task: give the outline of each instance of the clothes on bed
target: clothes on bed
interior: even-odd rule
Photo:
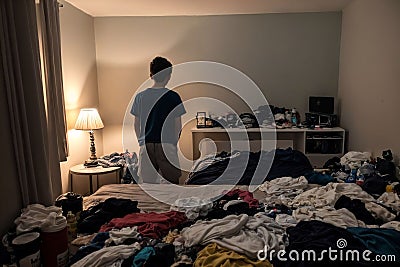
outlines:
[[[223,192],[224,196],[223,198],[226,200],[229,199],[233,200],[234,199],[238,199],[243,200],[243,201],[248,203],[250,208],[258,208],[259,206],[259,201],[253,197],[253,195],[251,192],[239,189],[235,189],[227,192]]]
[[[371,247],[372,257],[379,252],[381,241],[383,245],[382,249],[398,249],[398,241],[392,241],[388,233],[392,233],[393,238],[399,238],[400,222],[396,216],[399,209],[399,196],[394,193],[385,193],[377,199],[367,193],[358,184],[334,183],[312,188],[305,177],[294,178],[284,177],[268,181],[259,187],[260,191],[250,193],[242,188],[225,192],[221,190],[221,197],[214,198],[211,206],[209,199],[193,198],[181,200],[181,206],[199,214],[194,220],[188,220],[184,212],[174,211],[158,213],[133,213],[120,218],[113,219],[110,223],[103,225],[104,234],[121,233],[125,231],[122,227],[132,227],[127,232],[132,232],[146,249],[139,250],[124,260],[118,259],[112,263],[116,266],[132,266],[134,260],[137,255],[148,255],[137,264],[145,262],[143,266],[192,266],[191,262],[200,266],[214,266],[209,264],[224,264],[229,267],[238,262],[244,265],[243,258],[256,264],[258,252],[266,247],[268,251],[274,250],[272,263],[276,266],[376,266],[365,262],[355,262],[331,261],[327,258],[322,261],[284,262],[277,259],[277,252],[282,249],[288,252],[294,248],[300,253],[308,249],[315,249],[317,253],[324,249],[338,249],[337,244],[338,239],[343,238],[347,243],[346,249],[363,251]],[[88,253],[101,249],[100,245],[86,248]],[[274,196],[278,201],[280,196],[287,205],[272,202]],[[200,214],[202,206],[207,206],[207,215]],[[353,233],[345,229],[362,229],[360,233]],[[368,235],[364,244],[357,235],[361,236]],[[107,239],[106,244],[112,246],[117,243]],[[135,238],[131,238],[123,244],[135,242]],[[181,223],[175,222],[179,217],[183,218]],[[93,240],[99,242],[101,235]],[[263,203],[258,202],[265,196]],[[174,260],[182,263],[174,264]],[[206,250],[205,246],[213,249]],[[218,260],[214,255],[219,255]],[[381,234],[379,238],[374,236]]]
[[[367,248],[357,239],[353,235],[353,234],[342,228],[320,221],[301,221],[294,227],[289,228],[286,230],[289,238],[289,243],[285,250],[287,259],[290,251],[297,251],[300,256],[302,255],[303,251],[312,250],[316,252],[317,258],[321,257],[321,252],[330,248],[334,250],[338,250],[338,239],[345,239],[347,244],[345,248],[347,250],[357,250],[361,253]],[[300,261],[282,261],[274,260],[272,263],[276,266],[294,267],[295,266],[311,267],[330,266],[368,266],[365,262],[359,261],[330,261],[327,253],[326,252],[323,261],[314,261],[310,260]],[[338,255],[339,253],[333,254]]]
[[[179,212],[184,212],[186,216],[189,220],[194,220],[200,216],[206,216],[208,212],[208,211],[212,209],[213,205],[212,201],[208,199],[201,199],[197,197],[191,197],[189,198],[177,199],[173,205],[171,205],[170,210],[181,211]]]
[[[264,183],[258,187],[258,190],[265,192],[266,196],[265,201],[268,205],[281,205],[279,204],[287,205],[295,197],[304,192],[308,185],[308,182],[304,176],[298,178],[286,177],[278,178]]]
[[[203,169],[195,170],[189,174],[189,176],[185,183],[188,184],[208,184],[212,183],[219,184],[244,184],[249,185],[260,162],[263,164],[272,162],[270,169],[264,180],[270,180],[281,177],[299,177],[312,171],[313,169],[307,157],[302,152],[289,148],[285,150],[281,149],[273,150],[269,152],[251,152],[245,151],[234,157],[230,157],[229,153],[223,152],[217,155],[217,160]],[[205,161],[210,162],[209,157]],[[225,156],[225,160],[221,159]],[[197,166],[201,166],[200,162]]]
[[[85,211],[81,212],[80,218],[78,222],[78,232],[83,233],[91,233],[98,232],[101,226],[109,221],[114,218],[119,218],[131,213],[137,213],[141,211],[137,208],[138,202],[127,199],[110,198]]]
[[[331,175],[325,174],[318,172],[312,171],[303,175],[305,176],[305,177],[310,184],[326,185],[331,182],[336,182],[337,180],[333,177]]]
[[[107,232],[103,233],[97,233],[88,245],[87,245],[80,247],[78,251],[70,258],[69,265],[71,265],[79,261],[84,258],[88,255],[103,248],[105,245],[106,240],[109,239],[109,234],[110,233]]]
[[[251,266],[258,267],[273,267],[268,261],[259,261],[252,260],[243,255],[237,253],[220,246],[216,243],[212,243],[207,245],[204,249],[199,252],[196,260],[193,265],[195,267],[212,267],[216,266],[227,267],[253,267]]]
[[[227,191],[223,191],[221,197],[219,197],[214,201],[212,209],[208,211],[207,215],[200,218],[209,220],[212,219],[220,219],[232,214],[238,215],[241,214],[253,215],[262,210],[262,207],[257,199],[255,199],[252,193],[244,190],[238,189]]]
[[[153,247],[145,247],[137,253],[134,258],[133,261],[132,267],[141,267],[150,257],[151,256],[156,254],[156,253]]]
[[[390,221],[392,222],[388,222],[380,226],[380,228],[384,228],[396,230],[396,231],[400,232],[400,221]]]
[[[284,228],[280,226],[271,218],[262,213],[258,213],[254,216],[249,216],[245,214],[237,215],[230,215],[222,219],[217,219],[209,221],[198,221],[190,227],[183,229],[182,235],[185,240],[185,246],[188,247],[196,245],[206,245],[210,243],[215,243],[221,246],[247,256],[252,259],[257,259],[257,252],[266,246],[270,249],[278,250],[284,248],[284,238],[285,232]]]
[[[400,262],[400,232],[392,229],[384,229],[354,228],[348,228],[347,230],[352,234],[354,238],[358,240],[369,250],[376,254],[383,255],[395,255],[398,265]]]
[[[361,167],[363,162],[365,162],[371,159],[371,153],[367,152],[363,152],[351,151],[342,156],[340,160],[341,165],[346,165],[353,169]]]
[[[134,227],[127,227],[120,229],[113,229],[109,231],[109,239],[107,239],[105,243],[108,247],[111,244],[119,245],[124,243],[127,240],[132,239],[136,240],[140,239],[140,234],[138,231],[136,226]]]
[[[153,212],[149,213],[135,213],[129,214],[121,218],[112,219],[109,223],[105,224],[100,228],[100,232],[105,232],[109,231],[113,229],[120,229],[126,227],[130,227],[137,226],[137,230],[142,236],[154,238],[160,238],[166,234],[167,234],[169,230],[179,226],[187,221],[187,219],[184,213],[176,211],[170,211],[163,213],[157,213]]]
[[[378,174],[374,174],[372,175],[368,177],[366,177],[364,182],[362,186],[362,189],[372,195],[380,195],[386,192],[386,186],[389,184],[381,178]]]
[[[334,206],[337,210],[344,208],[348,210],[354,214],[357,219],[363,221],[365,224],[369,225],[373,225],[378,224],[380,223],[372,216],[370,212],[366,209],[365,204],[358,199],[352,199],[344,195],[342,195],[336,202]]]
[[[321,221],[328,223],[337,227],[345,228],[350,227],[366,227],[365,223],[361,221],[357,220],[353,213],[346,209],[345,208],[336,210],[332,207],[327,207],[317,208],[310,206],[305,206],[297,209],[293,211],[293,216],[298,222],[303,221],[310,221],[314,220]]]
[[[100,266],[104,267],[108,267],[112,265],[112,264],[121,260],[129,258],[130,256],[134,254],[141,249],[141,248],[139,243],[135,243],[131,245],[121,245],[117,246],[105,247],[88,255],[82,259],[70,266],[73,267],[100,267]]]

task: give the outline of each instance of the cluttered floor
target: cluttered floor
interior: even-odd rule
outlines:
[[[264,183],[251,193],[247,182],[251,167],[247,168],[239,184],[233,187],[220,184],[201,187],[214,179],[229,161],[240,160],[240,155],[221,154],[213,161],[204,159],[196,163],[184,187],[197,190],[194,196],[193,191],[166,184],[117,184],[105,185],[92,195],[84,198],[75,195],[57,207],[46,207],[36,204],[27,207],[15,221],[15,233],[3,238],[3,243],[19,234],[37,230],[46,236],[46,229],[57,223],[69,210],[76,214],[77,223],[69,224],[69,255],[60,266],[258,266],[389,266],[400,266],[400,187],[396,170],[390,151],[385,151],[381,158],[371,159],[369,153],[359,152],[349,152],[341,158],[334,158],[327,162],[323,173],[314,171],[300,152],[287,150],[276,151],[277,161],[272,164],[271,171]],[[55,249],[42,256],[42,262],[51,260],[51,256],[59,260],[64,248]],[[74,202],[78,203],[78,209],[71,208]],[[58,266],[49,264],[43,266]]]

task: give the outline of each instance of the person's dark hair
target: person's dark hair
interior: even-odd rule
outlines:
[[[167,76],[171,74],[172,70],[172,65],[170,61],[169,61],[165,58],[158,56],[154,58],[150,64],[150,74],[153,79],[157,82],[160,82],[164,81]]]

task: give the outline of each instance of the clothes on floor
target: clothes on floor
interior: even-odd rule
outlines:
[[[205,169],[212,164],[216,164],[215,163],[220,161],[229,160],[230,158],[234,158],[240,155],[240,151],[237,151],[229,155],[227,152],[222,152],[217,155],[213,154],[209,154],[202,157],[195,161],[191,170],[190,173],[193,173],[201,171]]]
[[[187,219],[184,213],[176,211],[168,211],[170,212],[158,213],[153,212],[147,213],[134,213],[126,215],[122,218],[118,218],[112,219],[109,223],[105,224],[100,228],[100,232],[104,232],[109,231],[113,229],[120,229],[126,227],[130,227],[137,226],[137,230],[142,236],[154,238],[159,238],[168,233],[169,230],[174,228],[186,222]]]
[[[46,207],[40,204],[31,204],[26,207],[22,212],[20,216],[13,221],[16,225],[16,230],[17,234],[34,230],[36,228],[42,229],[42,230],[51,228],[56,225],[66,223],[66,219],[62,215],[62,211],[60,207],[50,206]]]
[[[147,266],[170,267],[174,262],[175,258],[175,252],[174,245],[170,244],[163,243],[159,243],[154,246],[154,247],[156,254],[149,257],[149,258],[146,263],[146,267]]]
[[[289,244],[285,247],[286,257],[292,251],[296,251],[301,255],[305,251],[314,250],[318,258],[323,250],[328,250],[330,246],[333,249],[338,249],[337,243],[339,239],[345,239],[347,244],[346,249],[349,250],[357,250],[361,252],[365,250],[365,246],[357,239],[353,237],[353,234],[342,228],[324,222],[312,220],[314,221],[301,221],[294,227],[288,228],[287,232],[289,239]],[[351,261],[347,262],[341,261],[330,261],[326,253],[322,261],[280,261],[276,259],[272,263],[276,266],[283,266],[288,267],[299,266],[309,267],[332,266],[369,266],[368,263],[362,262],[361,260],[356,262]]]
[[[111,266],[115,262],[129,258],[130,256],[134,254],[141,249],[139,243],[135,243],[131,245],[123,245],[108,247],[103,248],[88,255],[82,259],[70,266],[73,267],[85,267],[83,266],[92,267],[107,267]]]
[[[138,202],[127,199],[110,198],[96,205],[85,211],[81,212],[80,218],[78,222],[78,232],[83,233],[91,233],[98,232],[101,226],[109,221],[114,218],[120,218],[128,214],[133,213],[137,213],[141,210],[137,208]]]
[[[368,177],[366,177],[364,182],[362,186],[362,189],[368,193],[372,195],[380,195],[386,192],[386,186],[389,184],[381,178],[379,175],[375,174],[372,175]]]
[[[212,267],[216,266],[225,267],[253,267],[251,266],[258,267],[272,267],[272,265],[267,261],[252,260],[243,255],[237,253],[220,246],[216,243],[212,243],[207,245],[204,249],[199,252],[196,260],[193,265],[195,267]]]
[[[381,203],[388,207],[389,207],[397,212],[400,212],[400,198],[398,194],[391,192],[386,192],[382,194],[377,200],[378,203]]]
[[[113,244],[118,245],[122,244],[127,240],[131,239],[138,240],[140,237],[139,231],[138,233],[137,228],[136,226],[134,227],[127,227],[120,229],[114,229],[109,231],[109,236],[110,236],[108,240],[106,240],[106,244],[107,246],[113,243]]]
[[[90,243],[84,246],[81,246],[75,254],[71,257],[69,261],[69,265],[71,265],[79,261],[84,258],[88,255],[103,248],[105,245],[106,240],[109,239],[109,234],[110,233],[107,232],[103,233],[99,233],[95,234],[94,238],[90,241]]]
[[[392,213],[387,209],[389,208],[384,207],[381,205],[377,203],[373,202],[367,202],[366,204],[365,202],[365,207],[377,221],[378,224],[380,224],[392,221],[393,220],[395,220],[396,216],[396,215]]]

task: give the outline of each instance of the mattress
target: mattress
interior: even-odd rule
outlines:
[[[203,186],[191,185],[179,186],[168,184],[108,184],[101,187],[93,194],[84,198],[83,202],[85,210],[109,198],[115,198],[128,199],[138,201],[138,208],[147,212],[162,212],[170,210],[170,205],[178,199],[192,197],[194,196],[203,199],[213,198],[221,194],[225,190],[237,189],[248,190],[248,185],[239,185],[235,186],[231,185],[211,185]],[[263,192],[256,190],[254,193],[254,197],[260,200],[266,198]]]

